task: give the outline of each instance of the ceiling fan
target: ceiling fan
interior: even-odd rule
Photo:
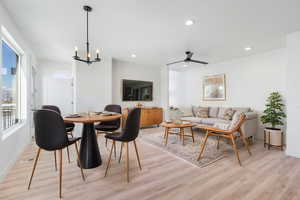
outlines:
[[[207,62],[196,60],[191,59],[193,55],[193,52],[187,51],[184,53],[186,54],[186,58],[183,60],[178,61],[166,64],[169,65],[167,66],[172,65],[178,63],[183,63],[181,62],[186,63],[192,62],[195,63],[205,64],[204,65],[208,64]]]

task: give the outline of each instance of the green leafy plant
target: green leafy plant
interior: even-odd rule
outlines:
[[[286,116],[285,112],[284,111],[284,105],[282,101],[282,98],[279,92],[272,92],[268,98],[267,100],[266,109],[263,111],[263,115],[261,116],[261,120],[263,124],[270,124],[273,129],[280,125],[284,125],[283,120]]]

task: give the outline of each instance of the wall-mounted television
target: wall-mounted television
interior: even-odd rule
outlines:
[[[122,82],[122,100],[125,101],[152,101],[153,99],[153,82],[147,81],[131,80],[127,80],[123,79]]]

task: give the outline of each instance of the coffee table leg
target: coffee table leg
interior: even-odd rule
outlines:
[[[87,169],[93,168],[97,167],[102,164],[102,162],[101,157],[98,145],[97,139],[94,128],[94,124],[92,123],[86,123],[84,124],[83,125],[82,136],[80,148],[80,158],[82,165],[81,163],[82,168]]]
[[[194,135],[193,128],[191,126],[191,131],[193,143],[194,143]]]
[[[180,130],[182,137],[182,145],[184,145],[184,128],[180,128]]]

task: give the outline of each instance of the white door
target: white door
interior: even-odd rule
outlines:
[[[62,74],[58,73],[54,73],[54,74],[45,77],[43,83],[44,81],[43,94],[44,98],[43,104],[51,105],[55,105],[59,107],[63,115],[69,114],[73,113],[73,81],[72,77]]]

